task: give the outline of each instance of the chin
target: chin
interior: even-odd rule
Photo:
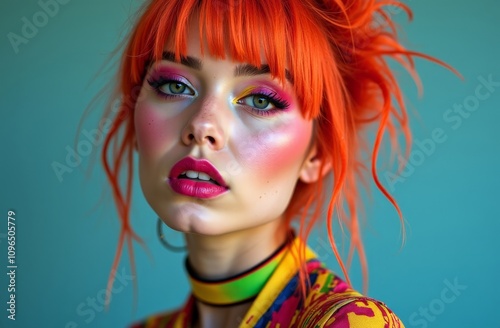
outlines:
[[[163,216],[160,216],[165,224],[174,230],[185,233],[191,233],[205,235],[220,235],[225,233],[224,228],[216,218],[214,214],[196,203],[185,203],[177,205],[171,206],[168,210],[162,213],[167,213]]]

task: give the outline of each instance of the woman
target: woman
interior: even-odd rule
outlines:
[[[412,56],[425,56],[405,50],[397,41],[393,23],[382,7],[390,3],[408,11],[402,4],[389,1],[355,0],[322,1],[318,0],[150,1],[145,5],[128,41],[121,63],[120,80],[121,105],[107,136],[103,152],[103,162],[113,190],[122,225],[117,254],[112,268],[117,267],[125,241],[132,255],[132,240],[142,242],[133,231],[129,221],[133,154],[138,153],[141,186],[147,201],[166,225],[185,234],[187,250],[186,267],[193,292],[180,310],[152,316],[135,327],[402,327],[402,323],[384,304],[352,290],[331,229],[333,217],[338,217],[351,232],[350,258],[356,250],[366,273],[366,263],[358,224],[359,200],[358,183],[365,181],[366,166],[370,163],[372,178],[401,216],[398,206],[379,181],[376,170],[377,157],[384,133],[388,132],[392,151],[398,151],[398,134],[410,139],[407,117],[400,90],[386,62],[386,58],[396,59],[414,76]],[[348,283],[325,268],[305,243],[314,223],[325,221],[331,245]],[[371,147],[365,130],[372,125],[377,129],[375,141]],[[334,180],[331,190],[324,188],[324,180],[331,174]],[[127,183],[121,185],[118,178],[124,175]],[[329,204],[325,214],[322,210],[323,204]]]

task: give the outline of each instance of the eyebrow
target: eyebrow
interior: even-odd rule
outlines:
[[[259,67],[249,64],[241,64],[236,67],[234,76],[235,75],[236,77],[241,76],[252,76],[264,74],[268,74],[270,73],[270,69],[269,65],[265,64],[264,64]],[[289,82],[293,84],[293,80],[291,75],[289,71],[285,69],[285,77]]]
[[[188,56],[181,56],[180,59],[180,63],[183,65],[187,66],[196,70],[201,70],[203,66],[202,61],[199,59],[194,57]],[[166,60],[172,62],[177,62],[175,59],[175,54],[172,52],[163,52],[162,57],[163,60]]]
[[[250,64],[241,64],[236,67],[234,73],[235,77],[244,76],[253,76],[265,74],[270,74],[270,69],[269,65],[265,64],[258,67],[254,65]],[[203,62],[199,59],[194,57],[188,56],[180,56],[180,62],[181,64],[196,70],[201,70],[203,66]],[[168,61],[177,63],[174,52],[167,51],[162,53],[162,59]],[[289,82],[293,84],[293,80],[292,76],[288,70],[285,70],[285,77]]]

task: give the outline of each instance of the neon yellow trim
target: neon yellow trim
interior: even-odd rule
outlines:
[[[250,308],[247,312],[239,327],[240,328],[247,328],[254,327],[257,322],[273,303],[278,295],[285,287],[297,272],[299,267],[297,261],[300,248],[303,244],[300,238],[295,238],[294,242],[291,245],[285,255],[280,264],[257,297]],[[318,257],[310,248],[306,246],[305,261]]]
[[[282,259],[285,255],[287,248],[284,248],[271,260],[267,264],[243,277],[224,283],[215,283],[199,281],[190,277],[189,278],[193,293],[196,298],[209,304],[224,305],[243,301],[256,296],[262,289],[267,282],[269,278],[273,273]]]

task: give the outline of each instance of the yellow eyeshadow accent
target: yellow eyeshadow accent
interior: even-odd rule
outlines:
[[[253,86],[248,86],[250,87],[246,87],[237,97],[236,96],[232,103],[235,104],[240,100],[251,94],[251,92],[257,87]]]

